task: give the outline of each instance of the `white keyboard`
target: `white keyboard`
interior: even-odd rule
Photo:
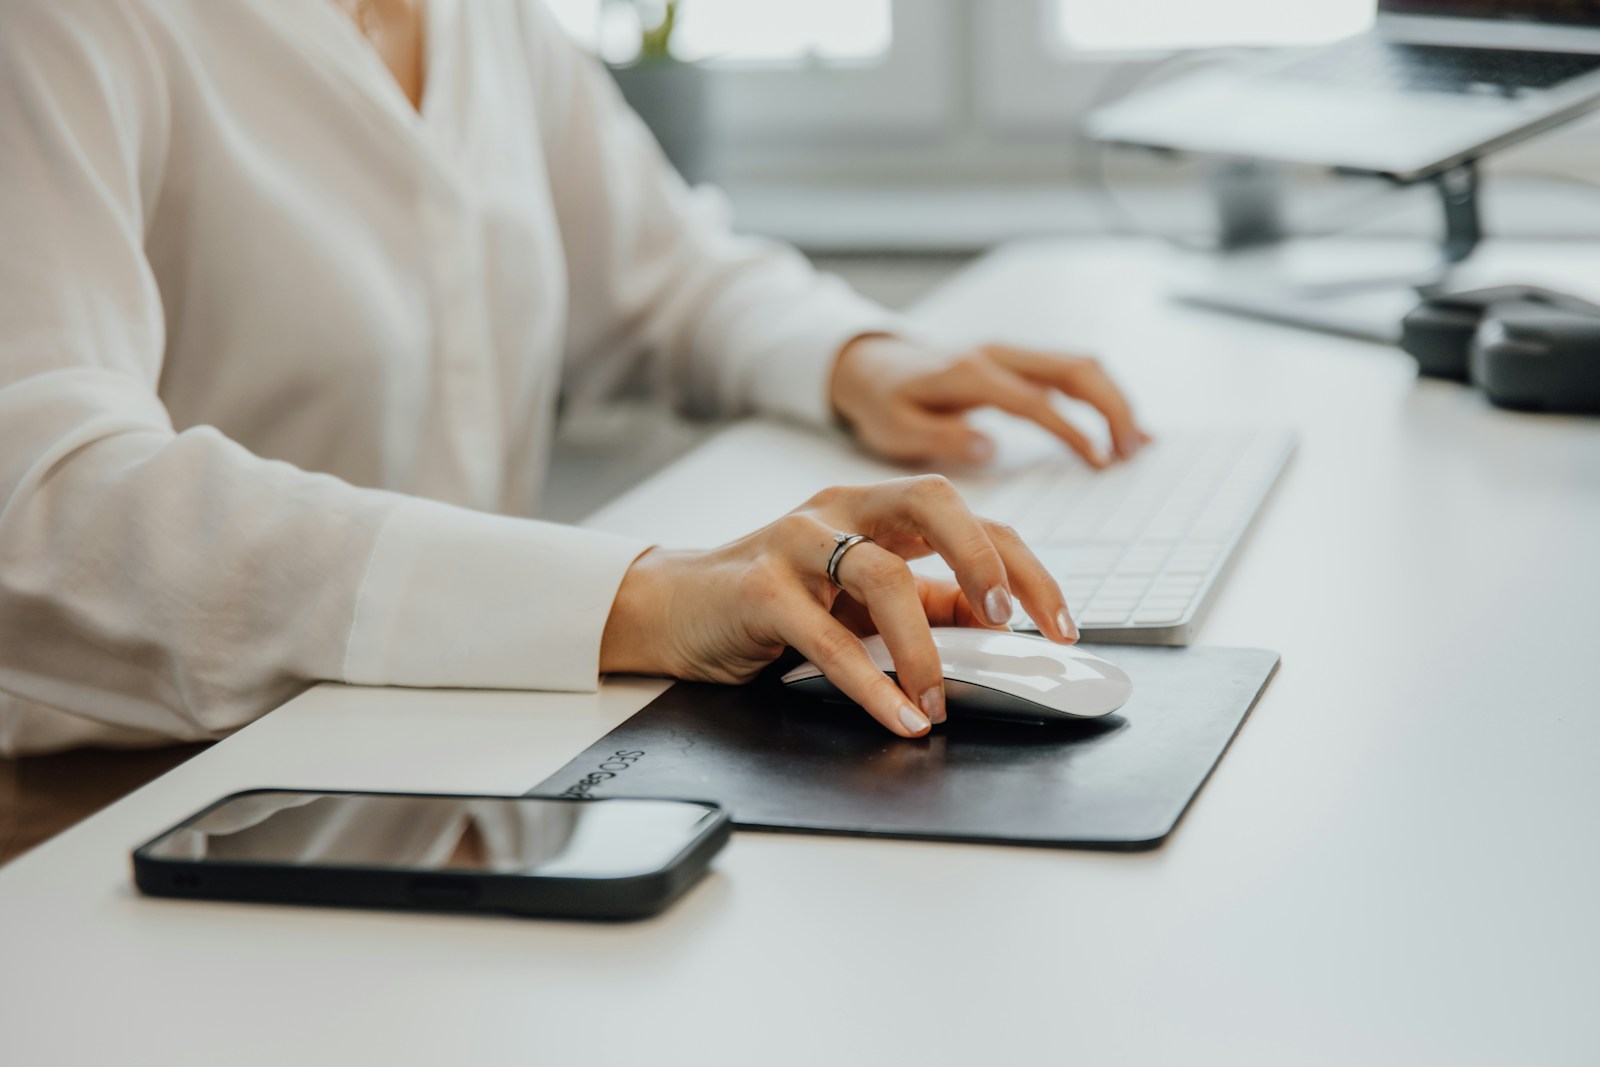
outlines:
[[[969,502],[976,513],[1012,524],[1059,580],[1085,641],[1181,645],[1188,644],[1235,550],[1293,451],[1294,435],[1280,428],[1165,432],[1134,459],[1099,472],[1060,458],[1043,459],[988,486],[968,487]],[[1037,629],[1020,610],[1012,625],[1020,629]],[[919,563],[916,568],[938,574],[941,563]]]

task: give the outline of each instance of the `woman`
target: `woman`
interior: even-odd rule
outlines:
[[[559,400],[595,399],[644,370],[691,412],[843,420],[865,446],[897,460],[983,460],[991,448],[960,413],[990,404],[1041,423],[1093,463],[1107,462],[1049,404],[1056,390],[1088,400],[1105,415],[1119,457],[1143,441],[1122,396],[1092,361],[993,347],[951,358],[907,339],[899,322],[808,267],[792,250],[732,236],[714,203],[682,186],[601,70],[528,0],[246,0],[8,0],[0,14],[0,753],[19,754],[94,744],[132,745],[222,736],[313,682],[586,690],[612,670],[741,683],[791,645],[809,657],[892,733],[918,737],[943,718],[943,693],[929,623],[1003,626],[1017,597],[1055,642],[1076,639],[1060,590],[1010,531],[971,515],[945,481],[927,478],[825,492],[763,530],[713,552],[683,552],[527,519],[535,504]],[[935,550],[950,559],[960,585],[914,581],[903,559]],[[881,630],[898,666],[899,687],[873,667],[852,631]],[[868,534],[839,560],[836,589],[824,573],[838,533]]]

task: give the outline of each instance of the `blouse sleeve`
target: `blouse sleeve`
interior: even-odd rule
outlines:
[[[618,583],[644,544],[587,531],[491,515],[352,485],[254,455],[210,427],[175,430],[157,394],[165,341],[161,295],[143,250],[146,221],[157,207],[167,142],[167,99],[152,30],[128,6],[97,0],[7,0],[0,14],[0,753],[71,745],[115,727],[123,739],[206,739],[233,730],[319,679],[374,684],[583,690],[595,687],[600,638]],[[44,714],[52,721],[33,735],[11,727]]]
[[[847,341],[865,333],[902,331],[898,317],[857,295],[837,278],[818,273],[793,247],[734,234],[724,199],[711,187],[689,188],[667,162],[648,129],[626,105],[608,72],[569,39],[541,2],[528,1],[530,65],[536,73],[537,101],[570,282],[567,388],[586,398],[603,394],[648,359],[681,407],[693,414],[738,415],[761,411],[822,425],[832,420],[827,385],[834,358]]]

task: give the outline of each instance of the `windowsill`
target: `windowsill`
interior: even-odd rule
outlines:
[[[1158,185],[1117,189],[1114,207],[1104,192],[1082,185],[921,187],[881,185],[799,185],[747,182],[727,188],[741,230],[774,236],[816,253],[960,253],[978,251],[1011,239],[1121,232],[1161,232],[1200,239],[1210,233],[1209,206],[1194,189]],[[1600,187],[1506,175],[1489,177],[1483,194],[1486,231],[1503,236],[1593,239],[1600,236]],[[1365,219],[1347,232],[1377,236],[1426,236],[1439,232],[1438,206],[1430,189],[1390,189],[1367,183],[1353,188],[1338,184],[1295,192],[1289,213],[1296,231],[1347,228],[1343,224]]]

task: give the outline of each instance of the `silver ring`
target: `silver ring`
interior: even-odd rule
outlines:
[[[826,573],[829,580],[838,587],[843,589],[836,575],[838,565],[847,551],[856,545],[862,543],[875,543],[870,537],[860,534],[853,534],[837,533],[834,539],[834,547],[826,567]]]

